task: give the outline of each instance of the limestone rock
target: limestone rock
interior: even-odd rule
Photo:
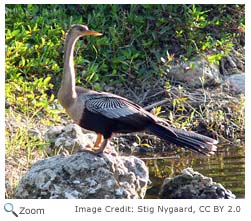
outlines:
[[[180,62],[179,64],[173,65],[166,72],[166,73],[168,77],[177,81],[185,82],[194,87],[201,87],[202,85],[202,80],[204,85],[211,85],[218,84],[221,82],[219,66],[215,64],[212,64],[207,61],[202,57],[198,58],[194,61]]]
[[[230,76],[227,76],[225,80],[225,83],[229,85],[233,92],[240,93],[246,94],[245,93],[245,74],[241,73],[237,73],[239,74],[234,74]]]
[[[78,125],[74,124],[70,124],[66,126],[56,126],[52,127],[48,130],[45,133],[45,139],[48,144],[45,148],[44,151],[46,156],[52,156],[56,154],[60,154],[62,153],[66,155],[68,155],[78,151],[80,149],[82,149],[88,146],[92,146],[95,141],[96,137],[96,134],[92,133],[83,133],[81,128]]]
[[[48,158],[41,160],[34,164],[25,176],[21,180],[16,190],[15,198],[24,199],[52,198],[57,199],[77,199],[96,198],[100,199],[107,198],[117,198],[121,199],[126,198],[143,198],[145,194],[147,185],[149,179],[148,171],[143,161],[133,156],[127,157],[121,157],[115,154],[102,154],[98,156],[88,152],[79,152],[69,156],[65,156],[61,155]]]
[[[204,176],[200,173],[196,172],[191,168],[187,168],[182,171],[180,175],[178,175],[173,178],[169,178],[165,179],[160,192],[160,198],[171,199],[228,199],[235,198],[235,196],[230,190],[226,190],[220,183],[213,182],[212,178]]]

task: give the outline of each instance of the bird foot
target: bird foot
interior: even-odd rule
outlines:
[[[100,142],[95,142],[94,146],[89,146],[91,145],[86,146],[85,150],[84,148],[83,151],[88,152],[92,152],[94,154],[99,155],[104,153],[111,154],[112,152],[110,148],[106,148],[109,147],[108,139],[104,139],[104,140],[100,146],[99,147]]]
[[[114,151],[112,151],[113,149],[105,147],[107,148],[103,149],[102,147],[94,147],[92,150],[93,153],[98,154],[107,153],[105,154],[110,154]]]
[[[79,150],[78,152],[86,152],[91,153],[97,155],[99,155],[103,153],[110,154],[110,151],[107,149],[105,149],[105,150],[99,147],[94,147],[88,146],[84,148]]]
[[[83,148],[78,151],[79,152],[83,152],[98,153],[102,153],[102,151],[100,151],[100,147],[97,147],[93,146],[95,147],[87,146]]]
[[[101,154],[94,151],[91,149],[81,149],[77,152],[81,152],[90,153],[95,155],[99,155]]]

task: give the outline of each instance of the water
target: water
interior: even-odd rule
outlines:
[[[162,183],[166,177],[172,177],[180,173],[184,168],[191,167],[205,176],[212,177],[214,182],[221,183],[225,188],[229,190],[236,195],[236,198],[245,198],[245,150],[244,145],[238,146],[232,146],[228,144],[218,147],[218,151],[216,155],[210,157],[210,158],[202,156],[189,152],[169,152],[164,155],[152,156],[154,158],[160,157],[160,159],[144,159],[145,162],[149,168],[150,175],[150,179],[152,183],[151,187],[147,190],[146,198],[158,198],[158,194],[160,187]]]

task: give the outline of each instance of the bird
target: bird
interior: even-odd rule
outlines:
[[[124,97],[107,92],[96,91],[77,86],[76,87],[74,61],[74,48],[78,39],[87,36],[101,36],[104,34],[90,30],[87,26],[79,24],[74,24],[67,32],[64,45],[64,58],[63,75],[60,88],[58,92],[58,100],[63,107],[76,124],[85,129],[96,132],[97,137],[93,147],[91,148],[91,152],[98,154],[102,154],[107,146],[111,137],[115,133],[128,133],[144,131],[153,134],[169,143],[209,156],[215,153],[218,141],[212,138],[194,132],[176,128],[168,124],[165,120],[154,115],[144,109],[143,107]]]

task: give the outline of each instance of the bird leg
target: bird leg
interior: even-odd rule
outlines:
[[[94,148],[97,147],[99,147],[101,142],[103,141],[103,135],[98,133],[97,136],[94,146]]]
[[[84,149],[83,152],[90,152],[95,154],[99,154],[103,153],[103,152],[106,147],[108,143],[108,139],[104,139],[102,134],[99,134],[98,132],[97,137],[95,143],[93,147],[89,147],[88,149]]]
[[[99,149],[96,149],[92,151],[96,154],[98,154],[103,153],[104,150],[107,145],[108,141],[108,139],[104,139],[104,140],[101,145]]]
[[[103,135],[98,133],[97,134],[96,140],[94,145],[90,145],[88,144],[85,148],[84,150],[87,150],[92,151],[96,149],[99,149],[100,147],[100,145],[103,141]]]

